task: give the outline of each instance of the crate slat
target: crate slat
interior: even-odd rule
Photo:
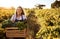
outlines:
[[[26,37],[26,33],[27,35],[26,30],[27,29],[22,30],[18,30],[18,27],[9,27],[5,28],[7,38],[8,37]]]

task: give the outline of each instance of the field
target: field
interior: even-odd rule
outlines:
[[[59,39],[60,36],[60,8],[54,8],[54,9],[52,8],[51,9],[24,9],[25,12],[27,17],[27,19],[31,19],[26,21],[30,21],[33,20],[33,23],[37,23],[39,25],[39,29],[38,32],[36,33],[36,36],[35,36],[37,39],[39,39],[41,36],[43,39]],[[6,8],[0,8],[0,27],[2,26],[1,23],[5,20],[10,19],[12,15],[15,13],[15,9],[14,8],[6,9]],[[32,25],[36,25],[31,23],[31,27]],[[4,30],[1,27],[0,30]],[[30,15],[32,15],[30,16]],[[32,19],[32,18],[34,18]],[[34,21],[36,21],[34,22]],[[34,15],[34,16],[33,15]],[[33,17],[32,16],[33,16]]]

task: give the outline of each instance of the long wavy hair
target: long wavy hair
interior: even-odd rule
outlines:
[[[21,16],[24,15],[25,15],[25,14],[22,7],[20,6],[16,8],[21,8],[22,11]],[[17,10],[16,12],[16,17],[17,15]]]

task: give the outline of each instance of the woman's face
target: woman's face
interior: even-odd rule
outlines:
[[[22,13],[22,9],[21,8],[17,8],[16,13],[17,11],[17,15],[20,15]]]

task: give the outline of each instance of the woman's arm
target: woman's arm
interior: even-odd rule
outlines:
[[[14,24],[15,20],[15,16],[14,14],[11,18],[11,20]]]
[[[27,20],[27,18],[24,14],[23,16],[23,20]]]
[[[24,23],[27,23],[27,18],[24,14],[23,16],[23,19]]]

